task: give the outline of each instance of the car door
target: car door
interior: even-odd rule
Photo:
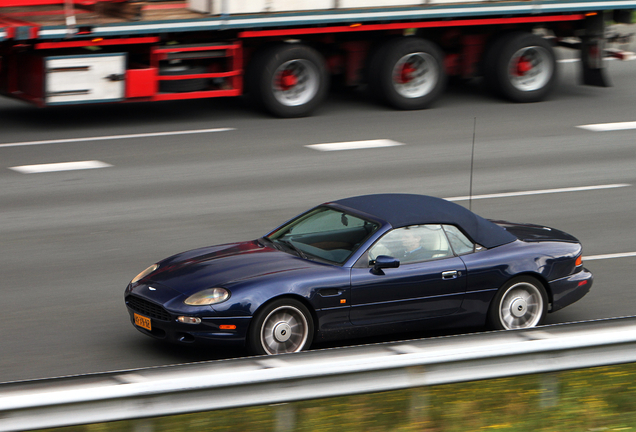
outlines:
[[[375,258],[380,255],[392,256],[400,260],[400,266],[396,268],[387,268],[377,272],[372,271],[374,266],[355,266],[351,272],[351,305],[350,320],[355,325],[364,325],[390,323],[423,319],[437,317],[451,314],[458,310],[464,298],[466,289],[466,269],[462,260],[454,254],[440,225],[425,225],[392,230],[370,248],[363,260],[373,263]],[[414,248],[412,237],[414,233],[420,236],[419,248]]]

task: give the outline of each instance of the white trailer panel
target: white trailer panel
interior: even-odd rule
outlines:
[[[53,104],[123,100],[125,87],[124,75],[125,77],[126,54],[122,53],[115,54],[104,54],[90,55],[45,57],[45,101],[47,105]]]
[[[480,3],[488,0],[188,0],[188,8],[194,11],[216,15],[253,14],[273,12],[316,11],[322,10],[376,8],[381,7],[395,7],[424,6],[428,4],[461,3]]]
[[[333,9],[335,5],[334,0],[189,0],[188,5],[189,9],[197,12],[208,13],[214,15],[229,14],[227,15],[277,12],[308,11],[315,10]]]

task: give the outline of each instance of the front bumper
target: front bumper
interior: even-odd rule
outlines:
[[[157,304],[152,308],[142,308],[130,301],[127,296],[126,301],[127,309],[133,326],[142,333],[153,338],[180,344],[207,344],[229,346],[244,346],[249,326],[251,321],[251,317],[216,317],[196,316],[201,319],[201,324],[185,324],[178,321],[178,315],[174,314]],[[150,330],[135,323],[135,314],[148,319]],[[220,325],[236,327],[232,329],[221,329]],[[161,313],[154,313],[159,308],[161,309]]]
[[[590,271],[584,268],[582,270],[572,275],[550,282],[549,284],[552,295],[552,307],[550,312],[554,312],[579,300],[587,294],[592,287],[593,277]]]

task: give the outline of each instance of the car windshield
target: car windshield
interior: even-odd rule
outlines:
[[[316,258],[333,263],[343,264],[373,232],[378,229],[379,224],[346,213],[329,207],[319,207],[304,214],[293,220],[271,234],[266,238],[288,250],[304,258]]]

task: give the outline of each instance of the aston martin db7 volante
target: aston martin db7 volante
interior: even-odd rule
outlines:
[[[486,220],[461,206],[436,197],[405,194],[376,194],[338,200],[320,205],[292,219],[259,239],[197,249],[178,254],[152,265],[135,277],[125,289],[125,302],[135,328],[148,336],[181,344],[204,343],[245,346],[253,354],[273,354],[295,352],[310,347],[313,342],[374,334],[449,327],[489,326],[495,329],[529,328],[540,324],[548,312],[554,312],[582,298],[591,288],[593,275],[582,266],[582,246],[576,238],[559,230],[542,226]]]

